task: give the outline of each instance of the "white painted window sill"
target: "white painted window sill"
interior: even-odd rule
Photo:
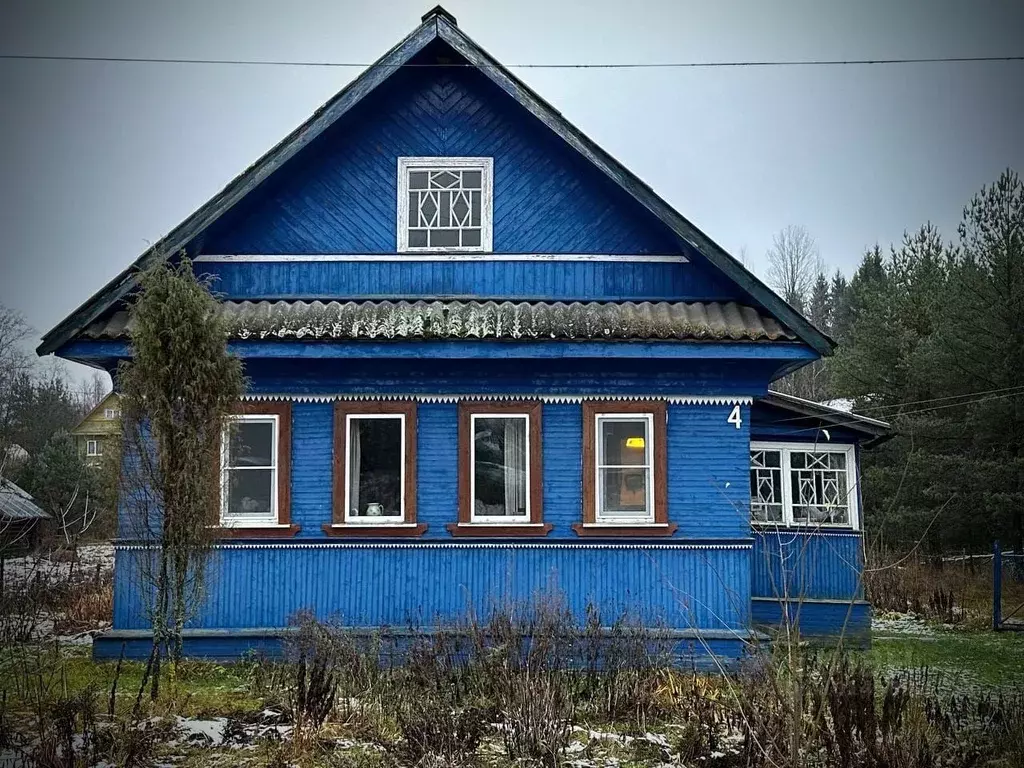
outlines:
[[[329,526],[332,528],[355,529],[367,527],[411,528],[417,527],[420,523],[392,522],[379,518],[375,518],[371,521],[362,522],[348,521],[344,523],[333,523]]]
[[[635,521],[617,519],[613,521],[599,521],[592,523],[583,523],[581,527],[588,528],[600,528],[623,527],[637,528],[637,527],[657,529],[658,528],[669,528],[669,523],[653,523],[645,520]]]

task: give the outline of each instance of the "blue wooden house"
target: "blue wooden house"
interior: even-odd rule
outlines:
[[[111,371],[130,354],[127,305],[140,269],[187,252],[197,270],[211,275],[252,386],[230,427],[240,437],[223,451],[219,531],[208,598],[186,634],[187,653],[227,657],[278,642],[291,616],[302,609],[339,617],[353,629],[436,625],[490,605],[556,591],[577,615],[593,604],[610,620],[624,611],[669,628],[699,652],[737,657],[752,634],[790,611],[808,634],[864,633],[870,621],[859,578],[863,556],[858,475],[858,447],[885,438],[886,424],[771,392],[772,381],[832,352],[833,342],[471,40],[446,11],[437,7],[412,33],[46,336],[39,350]],[[114,627],[94,645],[97,657],[148,653],[147,621],[133,574],[143,546],[124,536],[117,545]]]

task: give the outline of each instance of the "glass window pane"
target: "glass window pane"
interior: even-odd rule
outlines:
[[[349,460],[349,515],[361,517],[393,517],[402,515],[402,419],[395,418],[352,418],[349,422],[348,448]]]
[[[474,485],[473,516],[525,516],[528,512],[527,469],[528,465],[527,442],[527,419],[520,417],[478,417],[473,419],[474,459]]]
[[[644,466],[647,462],[649,440],[647,433],[647,419],[601,419],[599,423],[600,427],[600,450],[599,463],[603,466]]]
[[[273,511],[272,498],[273,476],[274,470],[266,469],[237,469],[228,471],[228,487],[226,516],[234,518],[259,517],[270,517]]]
[[[482,175],[481,171],[463,171],[462,176],[462,184],[464,188],[480,189],[482,186]]]
[[[409,233],[409,247],[427,247],[427,232],[424,230],[411,230]]]
[[[620,514],[632,517],[648,515],[647,502],[648,496],[647,492],[648,472],[645,468],[614,469],[602,468],[600,472],[600,514],[606,516]]]
[[[429,245],[432,247],[454,247],[459,245],[459,229],[445,229],[443,230],[431,230],[429,233]]]
[[[444,191],[439,193],[438,197],[439,203],[439,209],[440,213],[438,226],[445,228],[453,226],[450,215],[451,211],[451,192]]]
[[[230,426],[229,466],[236,467],[273,466],[273,461],[272,455],[274,422],[269,421],[236,420]]]
[[[462,231],[462,245],[469,247],[477,247],[481,245],[481,231],[478,229],[466,229]]]
[[[790,484],[794,521],[813,524],[849,524],[849,505],[845,454],[833,452],[792,451],[790,458],[791,467]]]
[[[481,201],[482,197],[480,192],[474,192],[470,194],[471,208],[471,214],[470,225],[476,227],[481,226]]]
[[[409,174],[409,189],[426,189],[428,186],[428,171],[411,171]]]

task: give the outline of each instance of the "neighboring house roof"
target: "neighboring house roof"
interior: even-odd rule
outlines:
[[[136,288],[138,272],[178,254],[206,228],[225,214],[282,166],[432,42],[440,40],[499,87],[670,228],[681,239],[732,280],[805,343],[823,355],[831,354],[834,342],[665,201],[646,184],[597,145],[460,30],[454,17],[439,6],[423,16],[421,25],[318,110],[311,117],[145,253],[45,336],[36,351],[41,355],[52,353],[84,330]]]
[[[0,478],[0,520],[6,521],[17,520],[30,520],[49,519],[50,515],[37,506],[31,496],[21,488],[4,478]]]
[[[859,433],[870,439],[864,445],[871,447],[894,436],[891,426],[886,422],[850,412],[828,404],[815,402],[787,394],[770,390],[766,395],[757,399],[765,404],[789,411],[797,415],[820,420],[828,425],[839,427]]]
[[[546,340],[583,339],[627,340],[656,339],[741,341],[790,340],[796,338],[773,319],[752,308],[734,303],[633,302],[617,303],[585,302],[368,301],[354,302],[287,301],[227,302],[221,304],[232,338],[313,339],[529,339]],[[132,324],[128,312],[118,312],[108,319],[95,322],[83,332],[86,337],[98,339],[128,338]]]
[[[105,396],[95,407],[91,409],[75,427],[71,430],[71,434],[80,436],[87,435],[97,435],[117,433],[120,429],[120,418],[106,419],[104,415],[105,410],[109,408],[120,410],[119,395],[112,391]]]

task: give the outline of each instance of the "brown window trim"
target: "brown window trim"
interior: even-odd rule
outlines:
[[[521,401],[460,401],[458,413],[459,429],[458,458],[459,493],[458,522],[446,526],[452,536],[493,537],[509,536],[526,537],[547,535],[554,526],[543,523],[543,490],[541,433],[542,405],[540,401],[525,400]],[[473,414],[480,415],[526,414],[528,418],[530,451],[528,458],[530,473],[530,524],[511,523],[507,525],[472,523],[472,516],[470,448],[472,439],[472,418]]]
[[[377,401],[336,401],[334,412],[333,495],[332,523],[323,525],[322,529],[327,536],[338,537],[420,537],[427,529],[427,524],[416,524],[417,456],[417,407],[415,401],[395,401],[381,400]],[[405,448],[404,515],[400,523],[392,524],[382,523],[377,525],[345,522],[345,489],[347,466],[347,441],[346,420],[348,416],[361,414],[392,414],[405,416]]]
[[[582,522],[573,524],[572,528],[579,537],[651,537],[672,536],[678,525],[668,522],[667,494],[667,453],[666,436],[667,410],[665,401],[656,400],[652,401],[586,401],[582,403],[583,443]],[[652,524],[598,523],[596,517],[597,490],[595,477],[597,438],[595,424],[597,415],[614,413],[653,414],[653,424],[655,448],[653,459],[654,487],[653,491],[654,519]]]
[[[221,449],[218,441],[216,468],[218,479],[216,484],[215,515],[218,525],[214,526],[214,535],[219,538],[246,538],[293,537],[301,530],[300,526],[291,524],[290,511],[290,503],[291,421],[291,404],[287,402],[240,402],[232,409],[232,413],[239,415],[278,415],[278,453],[277,457],[278,513],[278,521],[276,526],[252,527],[220,525],[221,519]]]

